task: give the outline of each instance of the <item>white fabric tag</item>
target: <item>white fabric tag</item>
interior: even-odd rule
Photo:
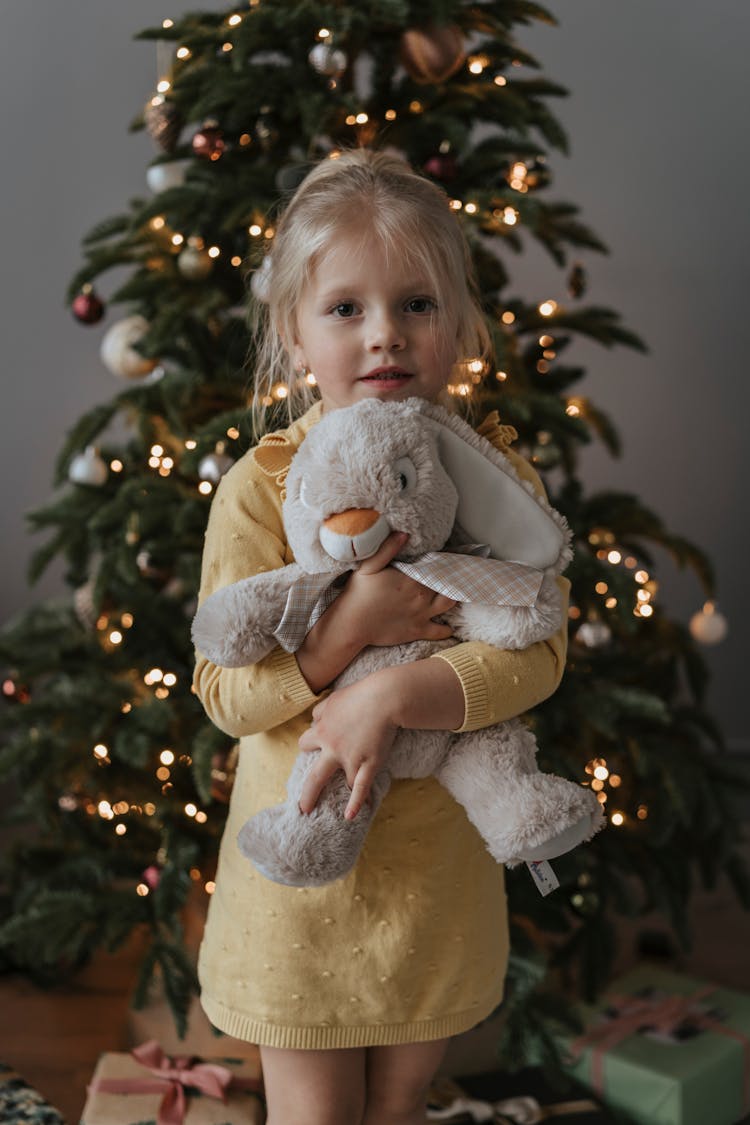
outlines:
[[[549,862],[545,860],[538,861],[528,861],[527,865],[541,895],[544,897],[559,887],[559,882]]]

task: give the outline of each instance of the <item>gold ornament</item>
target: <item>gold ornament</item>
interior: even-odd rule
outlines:
[[[413,79],[420,84],[426,84],[444,82],[462,66],[466,58],[466,53],[462,31],[454,25],[435,26],[431,25],[423,28],[410,28],[403,32],[400,43],[400,55],[402,64]]]

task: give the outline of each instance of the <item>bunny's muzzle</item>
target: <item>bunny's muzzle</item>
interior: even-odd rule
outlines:
[[[341,562],[362,561],[374,555],[392,530],[385,517],[374,509],[366,509],[352,508],[333,515],[324,520],[320,527],[319,538],[324,550],[334,559]]]

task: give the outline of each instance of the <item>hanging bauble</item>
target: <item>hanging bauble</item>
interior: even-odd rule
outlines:
[[[595,619],[581,623],[576,633],[576,639],[586,647],[594,649],[603,647],[608,644],[611,638],[611,630],[605,622]]]
[[[724,615],[718,611],[714,602],[709,601],[704,604],[703,608],[692,617],[689,624],[690,632],[694,639],[703,645],[713,645],[722,642],[728,634],[728,622]]]
[[[255,131],[262,148],[266,151],[272,148],[278,139],[279,135],[274,119],[271,106],[267,105],[261,107],[260,115],[256,121],[255,126]]]
[[[100,347],[100,355],[103,363],[113,374],[128,379],[140,377],[150,372],[158,364],[156,359],[144,357],[134,347],[145,335],[149,328],[149,324],[143,316],[136,314],[119,321],[112,325],[103,338]]]
[[[151,553],[146,549],[142,549],[136,556],[136,566],[141,576],[145,578],[158,580],[161,582],[167,582],[170,576],[170,571],[163,566],[159,566],[154,564]]]
[[[217,802],[228,803],[230,798],[235,779],[239,753],[239,744],[237,743],[229,750],[214,754],[211,759],[211,795]]]
[[[101,320],[105,311],[104,305],[91,286],[84,286],[80,294],[75,297],[71,305],[72,313],[79,322],[86,324],[94,324]]]
[[[158,145],[165,151],[171,153],[175,149],[183,123],[181,115],[174,103],[157,99],[148,102],[144,111],[144,119],[147,132]]]
[[[210,161],[217,161],[224,152],[225,144],[223,132],[215,121],[208,121],[194,135],[191,142],[192,149],[195,155]]]
[[[552,440],[541,441],[533,446],[531,451],[533,464],[541,469],[550,469],[556,466],[560,463],[562,456],[562,452],[559,446]]]
[[[454,179],[457,173],[457,163],[455,157],[450,153],[438,153],[428,159],[425,163],[423,167],[424,172],[431,177],[445,183],[449,182]]]
[[[85,451],[76,455],[71,461],[68,473],[69,480],[74,483],[100,487],[107,481],[109,474],[108,467],[94,446],[88,446]]]
[[[233,459],[225,454],[218,448],[217,451],[203,457],[199,464],[198,473],[201,480],[207,480],[214,484],[218,483],[222,476],[231,468],[234,463]]]
[[[270,296],[271,264],[271,258],[270,254],[266,254],[259,268],[254,271],[251,277],[250,286],[253,296],[259,301],[263,303],[268,303]]]
[[[213,261],[203,246],[187,245],[180,253],[177,259],[178,270],[186,278],[193,281],[198,281],[207,277],[213,269]]]
[[[462,66],[466,57],[463,33],[459,28],[453,25],[438,26],[430,25],[423,28],[410,28],[403,32],[400,42],[400,53],[401,61],[410,76],[417,82],[421,84],[444,82]]]
[[[580,263],[576,263],[571,270],[567,280],[568,288],[571,297],[576,298],[580,298],[585,293],[587,286],[587,280],[586,273],[583,267]]]
[[[146,172],[146,179],[149,189],[155,193],[184,185],[187,165],[187,161],[170,161],[151,165]]]
[[[321,42],[313,46],[308,55],[308,60],[315,71],[326,76],[338,78],[344,73],[348,64],[347,55],[341,50],[333,47],[327,43]]]
[[[143,881],[151,890],[155,890],[160,882],[161,874],[160,868],[154,864],[150,864],[142,873],[142,877]]]
[[[96,624],[98,614],[94,605],[93,597],[94,583],[90,580],[83,585],[74,590],[73,603],[76,615],[80,623],[84,626],[93,630]]]

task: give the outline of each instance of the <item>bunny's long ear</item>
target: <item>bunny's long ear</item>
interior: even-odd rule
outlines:
[[[543,498],[536,495],[528,484],[519,478],[509,460],[461,419],[439,407],[431,406],[421,412],[428,414],[436,425],[441,462],[457,488],[459,499],[456,520],[466,534],[476,541],[488,544],[493,557],[527,564],[540,569],[552,567],[561,572],[570,560],[570,533],[565,520]]]

